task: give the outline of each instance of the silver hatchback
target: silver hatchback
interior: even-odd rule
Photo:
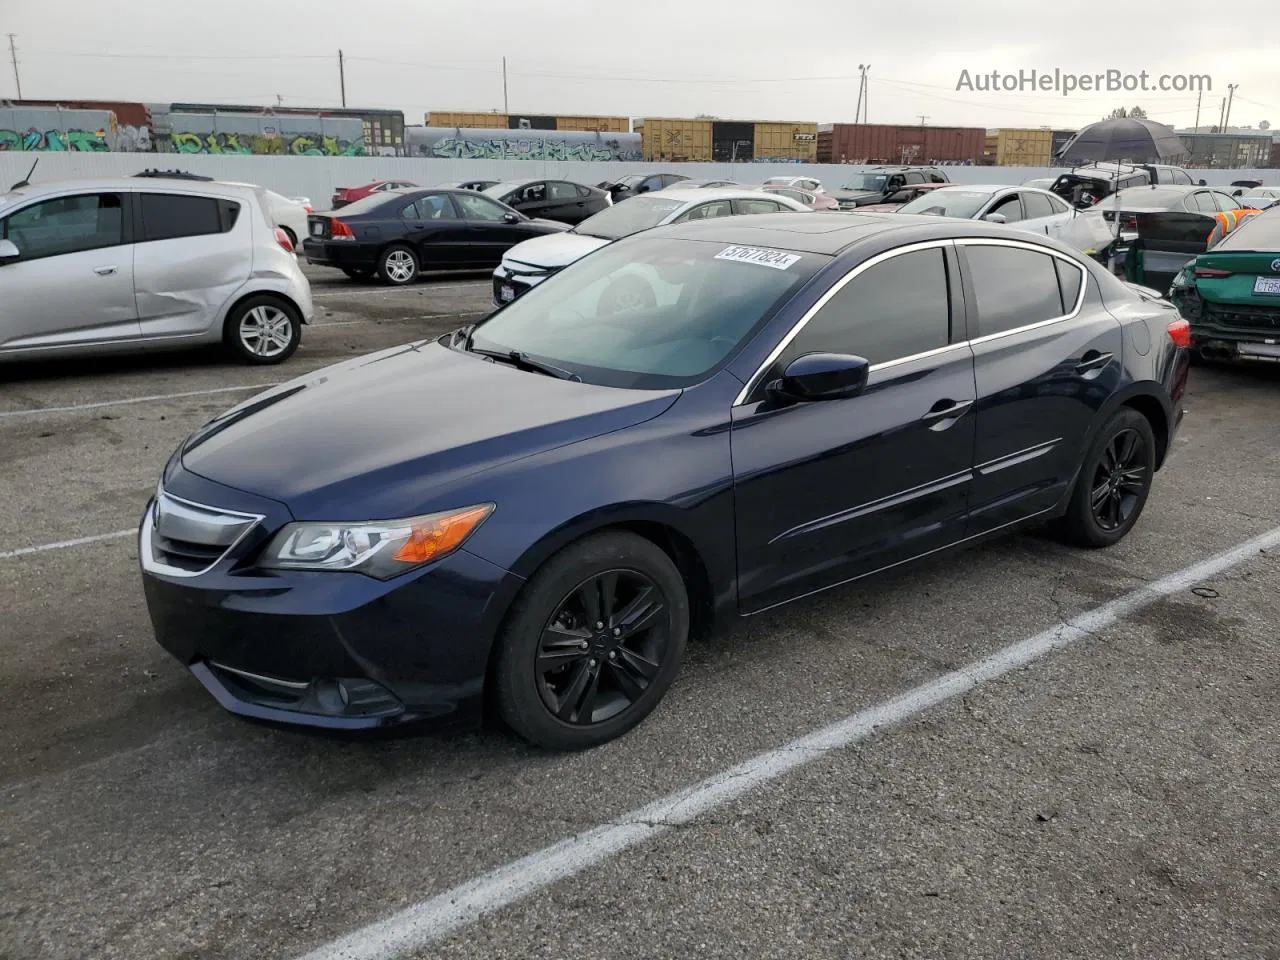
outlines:
[[[224,343],[233,355],[250,364],[279,364],[293,354],[313,313],[310,288],[286,234],[270,219],[264,188],[207,181],[120,178],[20,185],[0,196],[0,359],[80,355]]]

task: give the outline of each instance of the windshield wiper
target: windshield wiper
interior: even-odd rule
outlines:
[[[463,344],[465,350],[498,362],[507,363],[520,369],[543,374],[570,381],[581,382],[581,378],[577,374],[546,362],[530,358],[526,353],[517,350],[505,351],[488,350],[471,345],[469,333],[467,343]]]

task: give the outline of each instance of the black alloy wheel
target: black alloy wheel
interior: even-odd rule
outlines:
[[[1052,523],[1052,529],[1063,540],[1074,545],[1097,548],[1110,546],[1122,539],[1136,523],[1149,496],[1156,466],[1155,437],[1149,420],[1135,409],[1125,407],[1116,412],[1097,434],[1085,458],[1065,514]]]
[[[1102,530],[1117,531],[1127,523],[1144,496],[1149,484],[1149,473],[1145,455],[1145,441],[1135,430],[1126,429],[1115,434],[1107,445],[1095,469],[1091,482],[1090,502],[1094,520]]]
[[[690,626],[689,600],[681,574],[664,551],[650,541],[632,533],[607,532],[574,543],[547,561],[527,584],[511,610],[500,636],[494,679],[497,704],[503,719],[516,733],[537,746],[559,750],[581,749],[611,740],[637,725],[656,707],[677,674]]]
[[[578,725],[589,725],[612,718],[640,701],[659,670],[668,646],[669,618],[661,591],[648,576],[635,570],[615,569],[594,574],[566,596],[541,634],[536,667],[540,694],[545,706],[562,722]]]

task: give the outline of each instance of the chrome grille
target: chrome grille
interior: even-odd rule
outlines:
[[[139,554],[146,569],[174,576],[194,576],[208,571],[232,550],[263,518],[259,515],[242,513],[201,505],[175,497],[160,489],[144,520]]]

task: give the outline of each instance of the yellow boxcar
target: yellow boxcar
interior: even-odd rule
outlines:
[[[631,133],[631,121],[629,117],[604,116],[556,116],[556,129],[562,131],[606,132],[616,133]]]
[[[756,122],[754,126],[754,159],[759,160],[782,160],[816,163],[817,149],[817,124],[806,122]]]
[[[484,129],[504,129],[508,127],[509,120],[508,115],[503,113],[487,112],[431,111],[426,114],[425,122],[428,127],[454,127]]]
[[[642,153],[644,160],[659,162],[712,162],[712,122],[708,119],[644,118],[635,122],[634,130],[642,135]]]
[[[1015,166],[1046,167],[1050,165],[1053,135],[1051,130],[1045,129],[1017,128],[1002,128],[996,132],[996,164],[1003,166]]]

